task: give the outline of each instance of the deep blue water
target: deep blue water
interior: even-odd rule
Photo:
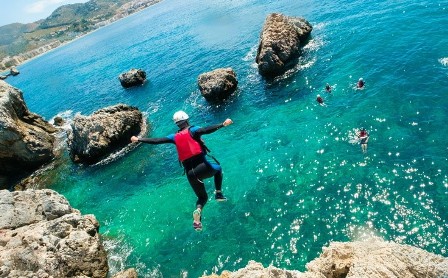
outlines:
[[[252,260],[279,267],[304,271],[306,263],[319,255],[322,247],[332,241],[349,241],[374,236],[419,247],[446,257],[448,253],[448,128],[446,124],[448,113],[448,1],[295,1],[291,0],[265,1],[187,1],[165,0],[160,3],[37,58],[19,67],[21,74],[7,80],[23,91],[29,109],[49,120],[58,114],[70,121],[76,113],[87,115],[98,109],[119,103],[137,106],[147,117],[150,127],[148,136],[162,137],[177,130],[171,120],[172,113],[181,109],[189,113],[194,124],[204,126],[232,118],[235,124],[203,137],[224,168],[224,191],[229,201],[223,204],[210,200],[203,213],[203,233],[193,232],[191,219],[195,198],[178,164],[174,147],[167,145],[142,145],[110,163],[91,167],[72,165],[65,150],[61,164],[48,173],[40,186],[54,189],[67,197],[72,206],[97,217],[110,255],[111,274],[128,267],[136,267],[142,277],[195,277],[208,273],[239,269]],[[312,36],[297,67],[274,81],[266,81],[259,75],[254,61],[260,32],[266,16],[272,12],[305,17],[314,27]],[[223,105],[210,105],[201,97],[197,87],[197,75],[221,67],[232,67],[238,75],[239,91]],[[117,78],[119,74],[133,67],[146,70],[149,82],[140,88],[122,89]],[[354,137],[355,131],[364,126],[371,134],[367,154],[363,154]],[[354,90],[353,86],[360,76],[367,82],[363,91]],[[327,107],[318,106],[315,100],[317,93],[324,97]],[[330,96],[323,89],[327,82],[334,86]],[[209,179],[206,184],[212,197],[213,185]]]

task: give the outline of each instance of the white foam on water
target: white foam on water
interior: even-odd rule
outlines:
[[[128,153],[136,148],[140,143],[131,143],[120,149],[115,152],[112,153],[105,158],[98,162],[90,166],[92,167],[100,165],[105,165],[116,160],[121,157],[122,157]],[[141,132],[136,136],[141,136],[145,134],[146,134],[148,126],[145,120],[144,120],[141,126]],[[144,114],[143,118],[146,118],[145,113]]]
[[[443,57],[445,58],[440,58],[438,61],[444,66],[448,66],[448,57]]]

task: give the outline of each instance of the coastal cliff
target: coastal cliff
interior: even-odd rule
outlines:
[[[307,271],[303,273],[295,270],[287,270],[281,269],[271,266],[265,267],[261,264],[254,261],[250,261],[247,266],[234,272],[224,271],[221,275],[213,274],[209,276],[202,276],[209,278],[247,278],[260,277],[281,278],[285,277],[294,278],[363,278],[367,277],[372,278],[391,278],[432,277],[437,278],[448,277],[448,258],[433,254],[418,248],[407,245],[384,241],[378,238],[374,238],[367,241],[345,242],[332,242],[328,247],[324,247],[321,255],[317,258],[306,265]]]
[[[0,80],[0,177],[17,177],[32,171],[49,162],[55,157],[54,148],[55,139],[54,134],[57,130],[40,116],[29,111],[24,101],[22,92],[18,89],[11,86],[5,82]],[[0,187],[5,187],[1,183]]]
[[[77,210],[71,207],[66,198],[52,190],[32,190],[13,192],[1,189],[0,194],[0,245],[0,277],[99,277],[106,277],[108,272],[107,255],[98,234],[99,224],[94,215],[83,215]]]
[[[82,215],[78,210],[71,207],[66,198],[51,189],[12,192],[0,190],[0,249],[0,277],[107,277],[108,273],[107,255],[99,233],[99,224],[94,215]],[[251,260],[247,266],[234,272],[225,271],[220,275],[214,274],[202,277],[213,278],[246,278],[260,277],[281,278],[285,277],[296,278],[356,278],[367,277],[371,278],[448,277],[448,258],[433,254],[415,247],[382,240],[378,238],[373,238],[367,241],[345,242],[332,242],[328,247],[324,247],[321,255],[306,265],[307,272],[280,269],[273,266],[263,267],[263,265]],[[134,268],[115,274],[113,277],[138,277]],[[146,273],[140,273],[141,277]]]

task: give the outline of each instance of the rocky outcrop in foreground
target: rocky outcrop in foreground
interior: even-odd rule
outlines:
[[[143,122],[142,113],[135,107],[129,106],[122,104],[117,105],[101,109],[88,116],[77,115],[71,125],[72,129],[68,133],[68,143],[71,159],[77,163],[94,164],[113,152],[125,146],[130,143],[130,137],[140,133]]]
[[[0,194],[0,251],[0,277],[10,278],[21,277],[106,277],[108,272],[107,255],[101,243],[98,232],[99,226],[98,222],[93,215],[81,215],[79,211],[72,208],[63,196],[51,190],[32,190],[13,192],[1,189]]]
[[[146,72],[140,69],[132,69],[127,72],[120,74],[119,79],[119,80],[121,84],[124,88],[128,88],[134,86],[142,85],[145,82],[146,78]]]
[[[284,73],[286,70],[294,65],[300,53],[300,45],[304,43],[308,38],[312,30],[312,27],[309,22],[302,18],[288,17],[277,13],[273,13],[268,16],[266,20],[261,34],[256,60],[260,74],[264,76],[275,76]]]
[[[285,270],[270,266],[265,268],[259,263],[252,261],[244,268],[234,272],[225,271],[220,275],[212,275],[203,277],[216,278],[247,278],[260,277],[281,278],[285,277],[296,278],[363,278],[367,277],[372,278],[395,278],[428,277],[436,278],[443,277],[448,277],[448,258],[433,254],[418,248],[406,245],[383,241],[378,239],[373,239],[369,241],[344,243],[340,242],[332,242],[329,247],[323,248],[323,253],[316,259],[306,265],[307,271],[303,273],[296,271]]]
[[[232,68],[221,68],[199,75],[198,80],[198,86],[203,97],[208,101],[221,101],[229,97],[237,88],[238,82],[235,73]]]
[[[22,174],[26,171],[32,171],[46,163],[50,162],[54,157],[54,148],[53,144],[55,140],[54,134],[57,130],[40,116],[29,111],[23,99],[23,96],[21,91],[0,80],[0,176],[3,175],[7,176],[11,175]]]

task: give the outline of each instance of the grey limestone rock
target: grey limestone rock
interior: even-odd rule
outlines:
[[[216,69],[210,72],[204,73],[198,76],[198,86],[202,95],[206,100],[215,102],[224,100],[230,96],[237,88],[238,83],[236,74],[232,68],[219,68],[221,69]]]
[[[333,242],[328,247],[324,247],[321,255],[306,265],[307,272],[301,272],[297,271],[280,269],[273,266],[263,267],[263,265],[254,261],[250,261],[247,266],[234,272],[223,271],[221,275],[214,274],[206,277],[213,278],[246,278],[259,277],[282,278],[286,277],[293,278],[337,278],[341,277],[352,278],[398,278],[421,277],[448,277],[448,258],[437,255],[412,246],[385,241],[377,238],[373,238],[367,241],[345,242]]]
[[[68,133],[68,144],[71,158],[75,163],[93,164],[99,161],[113,152],[129,144],[131,136],[140,133],[143,121],[142,113],[135,107],[122,104],[104,108],[99,110],[88,116],[76,115]]]
[[[119,75],[119,80],[121,84],[124,88],[128,88],[134,86],[142,85],[145,82],[146,78],[146,73],[144,70],[140,69],[132,69],[127,72],[123,73]]]
[[[81,215],[79,211],[71,207],[67,200],[61,195],[51,190],[32,190],[12,192],[5,190],[0,191],[0,243],[0,277],[16,278],[23,277],[106,277],[108,272],[107,255],[102,244],[98,233],[99,223],[93,215]]]
[[[298,56],[300,55],[300,47],[308,38],[312,30],[311,24],[303,18],[289,17],[278,13],[274,13],[267,16],[262,32],[261,31],[260,40],[256,58],[256,61],[260,74],[264,76],[276,76],[283,73],[295,64]]]
[[[23,99],[23,96],[21,91],[0,80],[0,175],[14,175],[18,173],[23,173],[23,171],[31,171],[51,161],[54,157],[54,145],[55,139],[54,134],[57,130],[40,116],[29,111]]]

